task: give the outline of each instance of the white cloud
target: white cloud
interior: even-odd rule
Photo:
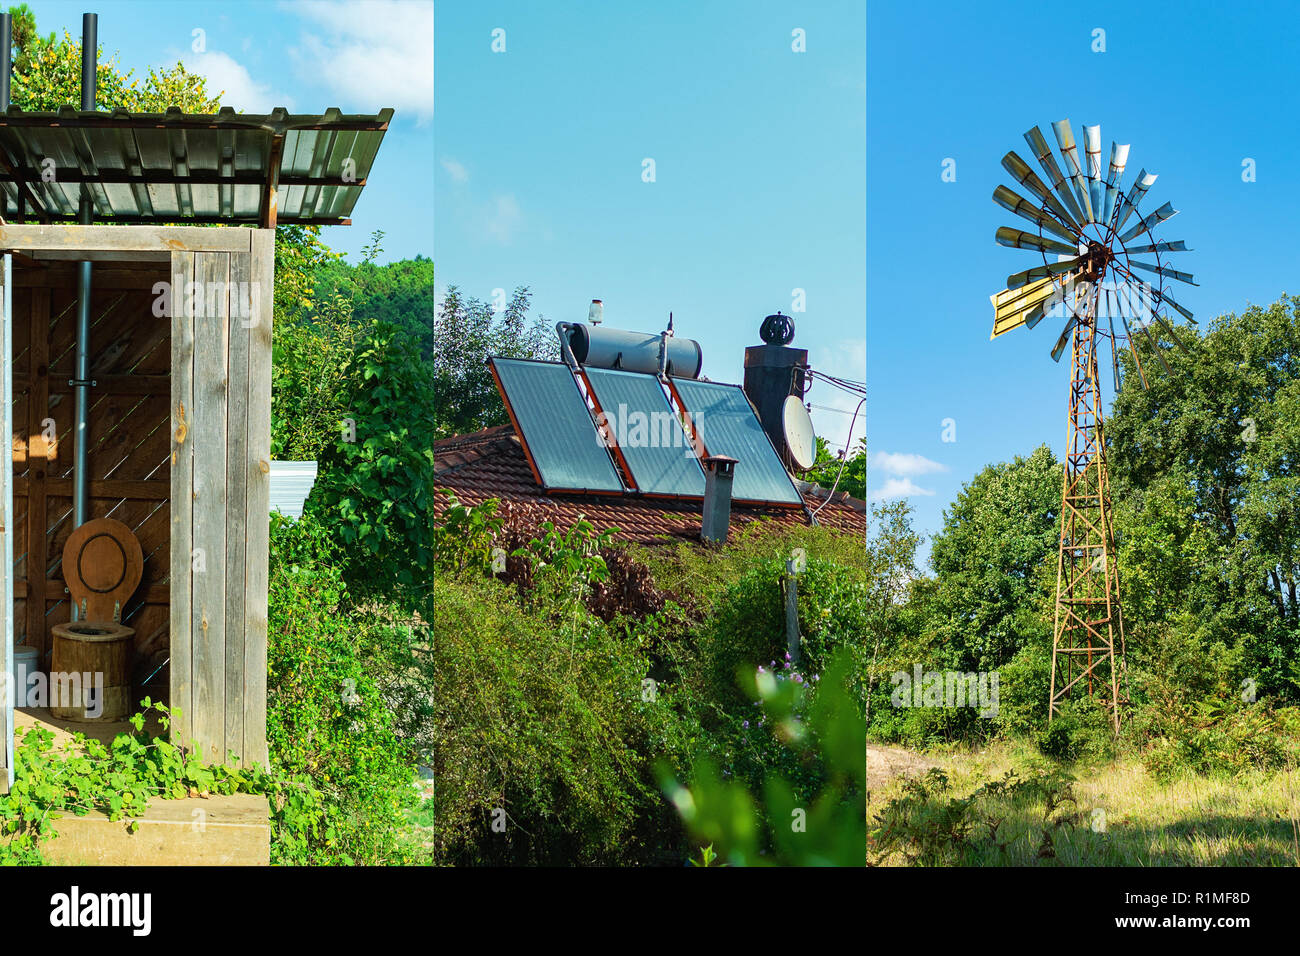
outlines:
[[[441,165],[455,183],[460,184],[468,183],[469,175],[468,171],[464,165],[458,161],[449,157],[444,157],[441,161]]]
[[[242,111],[252,113],[269,113],[274,107],[283,107],[291,111],[295,104],[290,96],[273,90],[270,85],[255,81],[244,66],[224,52],[213,51],[186,55],[183,62],[186,69],[206,78],[209,95],[214,96],[220,93],[221,104]]]
[[[934,496],[936,491],[919,487],[909,478],[890,478],[879,488],[870,492],[869,497],[874,501],[879,501],[916,496]]]
[[[489,237],[503,244],[509,243],[522,225],[523,219],[517,200],[510,194],[499,194],[493,198],[488,207],[484,220],[484,227]]]
[[[927,474],[948,472],[948,466],[917,454],[905,453],[894,453],[879,451],[872,453],[869,462],[869,468],[877,469],[891,475],[904,476],[917,476]]]
[[[290,49],[301,71],[340,97],[339,108],[347,111],[374,111],[386,107],[415,114],[422,123],[433,115],[434,74],[433,63],[434,5],[430,0],[313,0],[286,7],[309,22],[298,46]]]

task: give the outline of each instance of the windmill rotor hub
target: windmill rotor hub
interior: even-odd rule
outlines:
[[[1101,242],[1093,240],[1088,242],[1084,267],[1082,272],[1083,278],[1092,281],[1099,281],[1105,274],[1106,268],[1115,257],[1110,248]]]

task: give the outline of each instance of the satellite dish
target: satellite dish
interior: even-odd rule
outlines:
[[[811,468],[816,461],[816,443],[813,425],[808,412],[799,397],[791,395],[785,398],[782,416],[785,441],[793,461],[802,471]]]

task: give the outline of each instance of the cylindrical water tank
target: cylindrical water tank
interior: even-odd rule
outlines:
[[[598,326],[571,324],[565,328],[574,357],[581,364],[598,368],[613,368],[656,375],[660,369],[660,355],[661,335],[627,331]],[[702,369],[702,351],[697,341],[669,336],[667,340],[667,372],[677,377],[697,379]]]

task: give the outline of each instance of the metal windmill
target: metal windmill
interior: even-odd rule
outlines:
[[[1066,320],[1051,355],[1058,362],[1068,344],[1072,353],[1055,614],[1049,722],[1072,689],[1082,684],[1109,709],[1115,729],[1119,730],[1124,641],[1114,535],[1110,511],[1098,355],[1104,340],[1109,340],[1116,393],[1121,387],[1118,351],[1129,347],[1144,390],[1148,381],[1133,340],[1135,330],[1145,337],[1166,371],[1171,371],[1162,349],[1147,327],[1157,321],[1178,347],[1187,352],[1165,311],[1173,309],[1195,325],[1192,314],[1166,293],[1165,280],[1173,279],[1196,285],[1192,276],[1164,264],[1168,253],[1188,251],[1183,241],[1157,241],[1151,230],[1177,213],[1168,202],[1144,216],[1138,207],[1157,177],[1142,170],[1125,195],[1121,184],[1130,146],[1112,143],[1108,170],[1102,175],[1100,126],[1083,126],[1085,154],[1081,160],[1068,119],[1052,124],[1063,170],[1037,125],[1024,134],[1031,153],[1047,177],[1046,184],[1015,151],[1006,153],[1001,162],[1025,193],[998,185],[993,201],[1036,226],[1031,232],[1003,226],[995,233],[998,244],[1040,252],[1043,263],[1007,277],[1007,288],[992,297],[996,316],[991,339],[1022,325],[1031,328],[1049,314]]]

